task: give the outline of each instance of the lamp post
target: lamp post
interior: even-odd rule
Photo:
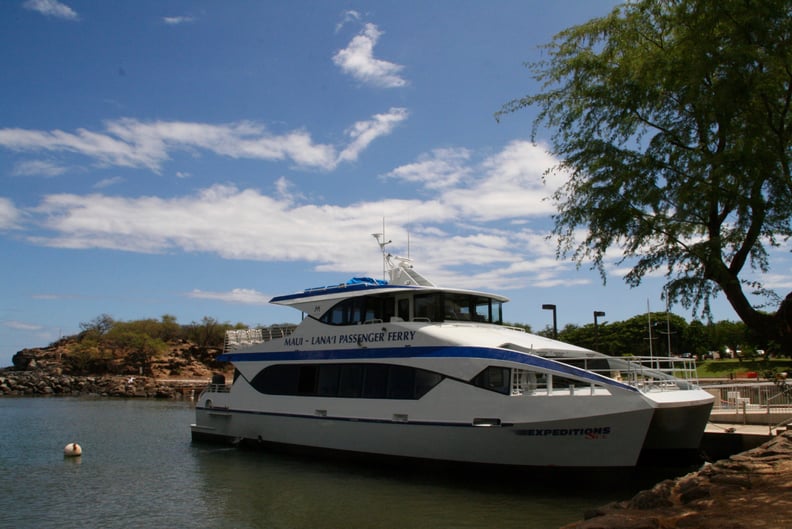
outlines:
[[[553,338],[556,339],[558,338],[557,329],[556,304],[543,304],[542,307],[543,310],[551,310],[553,315]]]
[[[594,319],[595,335],[595,346],[599,352],[600,346],[599,342],[598,323],[598,317],[602,317],[605,316],[605,312],[601,311],[594,311],[593,314]]]

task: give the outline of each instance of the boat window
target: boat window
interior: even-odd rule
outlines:
[[[405,297],[398,300],[397,315],[403,321],[410,321],[410,299]]]
[[[282,365],[275,369],[265,369],[258,373],[251,382],[251,385],[259,391],[264,393],[277,394],[293,395],[298,393],[300,370],[301,366],[295,365]]]
[[[314,366],[305,366],[299,370],[297,390],[297,394],[301,394],[306,395],[315,393],[317,382],[318,369]]]
[[[487,297],[458,293],[445,293],[444,298],[444,314],[446,320],[469,321],[492,323],[502,323],[502,303]]]
[[[359,397],[361,396],[363,381],[363,366],[359,365],[339,365],[340,374],[339,378],[338,397]]]
[[[318,395],[325,396],[337,396],[339,385],[339,365],[324,365],[319,368],[318,385]]]
[[[442,380],[443,376],[438,373],[433,372],[420,369],[415,369],[415,395],[423,395],[433,388]]]
[[[345,299],[338,303],[331,308],[320,317],[321,322],[333,325],[355,325],[370,322],[376,322],[389,321],[393,313],[393,309],[394,301],[392,296],[364,296]]]
[[[558,389],[572,387],[586,387],[591,385],[591,382],[578,380],[562,376],[554,375],[553,378],[553,388]]]
[[[435,293],[428,294],[414,295],[414,318],[425,318],[429,321],[443,321],[442,314],[442,296]]]
[[[511,395],[519,395],[534,394],[538,392],[546,392],[547,386],[547,375],[542,372],[537,372],[524,369],[512,369],[511,378],[512,376],[512,382]]]
[[[493,366],[489,366],[474,377],[471,381],[472,384],[478,387],[504,394],[511,394],[511,369],[505,367]]]
[[[388,376],[388,390],[387,397],[393,399],[408,399],[413,398],[415,382],[415,369],[407,366],[390,366]]]
[[[442,381],[444,377],[440,374],[407,366],[379,364],[285,364],[266,367],[251,380],[251,387],[264,394],[385,399],[419,399]]]
[[[362,396],[365,398],[385,398],[387,394],[388,365],[368,365],[365,370]]]

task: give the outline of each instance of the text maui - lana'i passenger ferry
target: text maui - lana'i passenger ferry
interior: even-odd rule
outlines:
[[[217,360],[232,362],[236,369],[232,385],[216,377],[196,401],[196,422],[191,426],[193,440],[254,443],[312,450],[480,464],[578,468],[635,466],[642,451],[697,450],[714,400],[712,396],[697,386],[694,360],[675,358],[612,357],[503,325],[502,306],[506,297],[475,291],[437,287],[413,269],[409,260],[387,254],[381,244],[390,281],[359,277],[345,283],[272,298],[271,303],[293,307],[304,313],[301,323],[295,327],[229,331],[225,352]]]

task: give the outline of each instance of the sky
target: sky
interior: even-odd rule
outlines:
[[[173,315],[182,325],[211,317],[223,322],[263,325],[300,321],[300,312],[267,304],[271,297],[361,276],[382,277],[382,259],[373,233],[385,232],[389,252],[413,258],[415,268],[438,285],[495,292],[509,297],[504,319],[544,329],[553,319],[541,304],[556,304],[558,326],[592,324],[594,310],[607,313],[600,321],[618,321],[651,310],[663,310],[661,276],[647,278],[638,289],[626,286],[618,251],[609,256],[607,284],[589,267],[558,258],[551,238],[553,204],[546,198],[562,183],[561,176],[543,178],[544,171],[558,162],[547,151],[549,136],[530,141],[533,108],[495,120],[494,115],[509,100],[540,90],[524,64],[543,58],[541,46],[563,29],[609,13],[615,0],[381,1],[170,1],[8,0],[0,3],[0,311],[0,366],[10,365],[12,355],[23,348],[45,346],[103,314],[124,321]],[[791,288],[792,268],[785,256],[766,278],[770,287]],[[738,320],[721,296],[714,303],[714,319]],[[671,311],[689,318],[690,312],[674,306]]]

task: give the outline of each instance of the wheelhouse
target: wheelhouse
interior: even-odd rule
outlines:
[[[462,321],[498,324],[503,323],[502,306],[503,300],[479,293],[466,292],[417,290],[379,293],[342,299],[317,318],[324,323],[332,325],[355,325],[367,323],[377,323],[395,321],[412,321],[435,322]]]

